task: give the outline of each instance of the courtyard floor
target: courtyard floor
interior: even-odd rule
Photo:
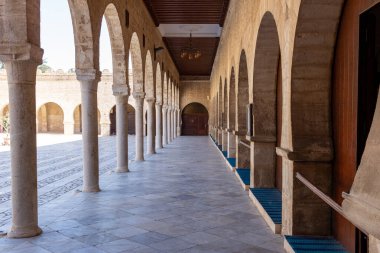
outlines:
[[[157,155],[146,156],[146,162],[130,164],[131,173],[119,174],[113,172],[116,164],[115,137],[103,137],[99,139],[100,153],[100,186],[102,191],[98,193],[81,193],[82,176],[81,155],[81,140],[39,147],[38,154],[39,223],[44,232],[41,236],[25,239],[12,239],[0,238],[0,252],[18,253],[49,252],[87,252],[91,253],[104,252],[175,252],[239,253],[251,252],[260,253],[283,252],[283,240],[281,236],[274,235],[267,226],[232,173],[230,173],[211,140],[207,137],[180,137],[163,149],[158,151]],[[0,152],[0,230],[6,230],[9,225],[10,211],[9,152]],[[134,138],[130,138],[130,154],[133,159]]]

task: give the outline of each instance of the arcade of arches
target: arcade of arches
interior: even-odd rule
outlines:
[[[236,174],[258,211],[287,252],[315,252],[306,247],[316,241],[321,252],[361,252],[380,253],[380,94],[380,0],[305,0],[209,1],[215,4],[189,2],[186,8],[203,8],[204,12],[189,16],[190,12],[172,11],[186,1],[110,0],[68,0],[73,21],[76,53],[76,75],[80,102],[68,110],[60,106],[57,100],[36,101],[37,66],[42,62],[43,51],[40,45],[40,0],[2,0],[0,4],[0,59],[5,65],[9,92],[5,101],[0,101],[2,115],[9,114],[11,123],[12,191],[12,225],[6,236],[10,238],[32,237],[40,234],[37,199],[36,132],[81,133],[83,140],[83,192],[99,192],[99,161],[98,134],[116,135],[117,173],[129,173],[128,134],[135,134],[134,160],[136,168],[149,167],[145,154],[160,158],[162,149],[166,152],[192,151],[185,144],[199,142],[201,151],[222,162]],[[115,101],[99,111],[103,105],[100,84],[102,77],[99,67],[99,34],[103,15],[108,25],[112,49],[113,65],[110,88]],[[201,61],[192,63],[179,57],[181,49],[188,41],[170,35],[169,27],[182,24],[219,25],[215,36],[194,34],[194,42],[202,51]],[[255,226],[244,228],[245,242],[256,243]],[[207,247],[218,243],[198,242],[200,252],[219,252]],[[209,9],[223,2],[215,21]],[[251,214],[242,212],[241,219],[235,217],[244,227]],[[183,169],[175,180],[188,180]],[[218,200],[206,197],[206,201],[196,204],[205,205]],[[199,166],[215,163],[197,160]],[[164,147],[176,142],[176,150]],[[227,192],[237,197],[246,192]],[[160,183],[177,185],[172,179]],[[192,198],[190,191],[183,194],[183,198]],[[169,173],[163,166],[161,177]],[[171,159],[181,160],[185,158],[173,155]],[[327,249],[333,240],[335,250]],[[191,207],[188,203],[181,206],[181,210]],[[168,166],[172,161],[158,160]],[[197,234],[206,241],[211,237]],[[143,181],[154,188],[156,183]],[[191,137],[195,135],[210,135],[210,137]],[[215,152],[220,153],[220,157],[211,156]],[[219,198],[229,197],[220,193]],[[211,245],[200,247],[202,243]]]

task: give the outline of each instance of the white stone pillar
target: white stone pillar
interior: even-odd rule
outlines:
[[[236,137],[230,129],[228,132],[228,148],[227,152],[228,154],[228,158],[235,158],[236,156]]]
[[[144,161],[144,131],[143,122],[144,124],[143,117],[143,106],[145,94],[144,92],[135,92],[134,91],[133,96],[135,98],[136,108],[135,120],[136,128],[136,138],[135,136],[136,151],[135,149],[136,154],[135,161]]]
[[[174,109],[173,112],[173,119],[174,119],[173,123],[174,121],[173,126],[174,126],[173,129],[173,136],[175,140],[177,137],[177,118],[176,109]]]
[[[117,149],[117,166],[116,173],[124,173],[129,172],[128,161],[129,161],[128,150],[128,109],[129,89],[128,85],[124,84],[122,85],[113,85],[113,93],[116,98],[116,135],[117,141],[116,145]]]
[[[173,118],[174,114],[173,111],[174,111],[173,107],[170,112],[170,116],[171,130],[170,134],[171,140],[172,142],[174,139],[174,116]]]
[[[81,87],[82,111],[82,127],[83,149],[83,192],[96,192],[100,191],[99,184],[99,171],[98,138],[98,121],[97,98],[97,93],[98,83],[100,79],[100,73],[96,70],[77,70],[77,78],[80,82]]]
[[[162,128],[162,104],[158,103],[156,103],[156,149],[160,149],[163,148]]]
[[[167,140],[168,144],[171,143],[171,109],[172,108],[168,107],[167,114]]]
[[[162,118],[163,126],[163,145],[167,145],[168,143],[168,138],[167,134],[168,132],[167,115],[168,109],[167,105],[163,105],[162,111],[163,119]]]
[[[12,227],[8,233],[8,237],[13,238],[22,238],[35,236],[43,232],[38,226],[37,176],[36,121],[36,94],[35,90],[36,84],[36,74],[38,62],[31,60],[11,60],[9,61],[4,61],[8,77],[9,97],[10,119],[11,124],[10,133],[11,157],[12,212]]]
[[[178,118],[177,125],[177,136],[181,136],[181,112],[179,108],[177,111]]]
[[[146,101],[148,106],[147,107],[147,154],[153,154],[157,153],[155,151],[155,98],[147,98]]]

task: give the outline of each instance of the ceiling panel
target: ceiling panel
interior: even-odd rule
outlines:
[[[220,35],[218,28],[223,26],[229,3],[229,0],[144,0],[145,3],[156,25],[167,24],[159,28],[164,36],[166,34],[171,37],[164,37],[164,41],[174,60],[181,75],[210,75],[212,68],[219,41],[219,37],[211,36],[214,34]],[[194,32],[193,41],[193,46],[201,50],[202,54],[201,58],[192,61],[183,59],[180,56],[181,49],[189,45],[189,38],[183,37],[189,35],[190,31]],[[189,25],[193,24],[202,25],[198,30],[194,29],[188,29]],[[181,34],[181,28],[186,32]],[[174,24],[173,28],[169,25]],[[215,26],[209,26],[206,25],[217,25]]]
[[[175,38],[171,37],[169,38],[164,38],[165,43],[172,56],[172,57],[180,71],[180,75],[190,75],[201,76],[210,75],[216,52],[219,41],[219,38],[193,38],[192,41],[193,47],[197,48],[202,52],[202,56],[198,59],[190,60],[183,59],[180,57],[181,49],[189,45],[189,38]]]

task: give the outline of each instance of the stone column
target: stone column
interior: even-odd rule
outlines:
[[[171,143],[172,139],[171,141],[171,107],[169,107],[167,113],[167,135],[168,143]]]
[[[135,149],[136,154],[135,161],[144,161],[144,136],[143,129],[144,131],[143,124],[143,106],[145,94],[144,92],[135,92],[134,91],[133,96],[135,98],[136,106],[135,122],[136,126],[136,138],[135,136],[136,151]]]
[[[156,148],[159,149],[163,148],[162,127],[162,104],[160,103],[156,103]]]
[[[250,178],[251,188],[271,188],[275,187],[276,167],[276,136],[247,136],[246,138],[250,143],[251,148],[250,151],[250,165],[251,171]]]
[[[177,137],[180,136],[181,136],[181,116],[180,111],[181,110],[177,109]]]
[[[146,101],[148,105],[147,110],[147,154],[153,154],[157,153],[155,151],[155,98],[147,98]]]
[[[177,111],[175,108],[173,111],[173,116],[174,120],[173,125],[173,132],[174,138],[177,138]]]
[[[224,129],[221,130],[222,136],[222,149],[223,151],[227,151],[228,147],[228,132]]]
[[[116,134],[117,142],[116,140],[117,154],[117,166],[116,173],[124,173],[129,172],[128,163],[129,159],[128,152],[128,109],[129,89],[128,85],[124,84],[122,85],[113,85],[113,93],[116,98]]]
[[[100,73],[96,70],[77,70],[77,78],[80,82],[81,87],[82,113],[82,127],[83,149],[83,192],[96,192],[100,191],[99,184],[99,171],[98,138],[98,121],[97,98],[97,93],[98,83],[100,79]]]
[[[12,207],[12,227],[8,233],[8,237],[13,238],[22,238],[35,236],[43,232],[38,226],[37,176],[36,131],[36,95],[35,91],[37,66],[40,60],[11,60],[7,61],[2,59],[5,64],[8,79],[9,95],[10,120],[11,124],[10,133],[11,157]]]
[[[163,105],[162,110],[163,120],[162,118],[163,126],[163,130],[162,128],[163,136],[163,145],[167,145],[168,143],[168,138],[167,134],[168,132],[167,115],[168,109],[167,105]]]
[[[233,132],[229,130],[228,133],[228,146],[227,153],[229,158],[235,158],[236,156],[236,137],[233,133]]]

